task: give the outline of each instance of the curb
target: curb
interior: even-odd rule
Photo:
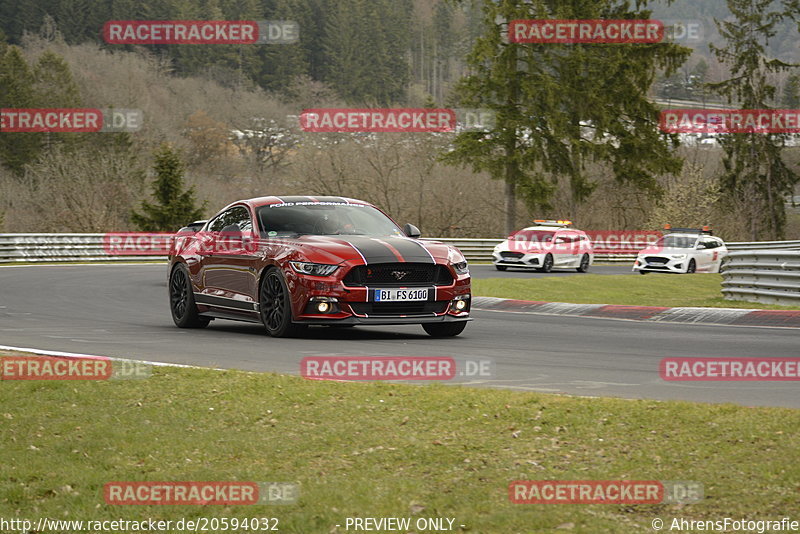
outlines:
[[[521,300],[492,297],[473,297],[471,309],[501,312],[516,312],[546,315],[588,317],[671,323],[684,323],[735,326],[748,326],[800,328],[800,310],[771,310],[724,308],[634,306],[597,304],[579,304]]]

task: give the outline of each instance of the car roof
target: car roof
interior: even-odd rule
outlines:
[[[664,237],[668,236],[672,236],[684,238],[692,238],[696,239],[701,238],[708,238],[716,240],[723,243],[725,242],[722,238],[705,233],[689,233],[675,232],[671,232],[663,235]]]
[[[230,205],[243,203],[255,208],[268,205],[300,203],[313,203],[317,202],[324,203],[349,204],[364,205],[371,206],[372,204],[364,201],[345,197],[335,196],[294,195],[281,195],[277,196],[266,196],[236,201]]]
[[[533,226],[524,228],[516,231],[544,230],[547,231],[574,231],[579,232],[581,231],[571,227],[559,226],[551,226],[546,225],[542,226]]]

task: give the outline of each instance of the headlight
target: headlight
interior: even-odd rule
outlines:
[[[677,255],[671,255],[671,258],[677,260],[685,259],[686,258],[686,254],[679,254]]]
[[[307,262],[294,262],[290,262],[291,267],[297,272],[302,274],[316,276],[328,276],[335,272],[338,268],[338,265],[319,264]]]
[[[469,270],[467,261],[463,261],[463,262],[454,263],[452,264],[454,269],[456,273],[461,275],[464,274],[468,274]]]

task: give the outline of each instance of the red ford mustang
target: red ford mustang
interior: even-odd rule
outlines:
[[[401,228],[381,210],[366,202],[340,197],[272,196],[234,202],[208,221],[197,221],[177,233],[169,264],[169,291],[171,314],[176,325],[183,328],[202,328],[215,318],[262,322],[270,335],[277,337],[297,335],[308,325],[338,326],[420,324],[429,335],[442,337],[460,335],[470,318],[470,276],[466,260],[457,248],[439,242],[419,241],[420,231],[410,223]]]

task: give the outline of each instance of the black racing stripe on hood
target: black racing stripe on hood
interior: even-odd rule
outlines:
[[[388,237],[378,239],[380,239],[395,248],[401,255],[406,262],[429,263],[435,263],[431,255],[424,247],[421,243],[408,239]]]
[[[381,263],[395,263],[399,261],[396,255],[392,252],[390,248],[383,244],[370,238],[357,236],[335,236],[336,238],[346,242],[358,250],[368,264]]]

